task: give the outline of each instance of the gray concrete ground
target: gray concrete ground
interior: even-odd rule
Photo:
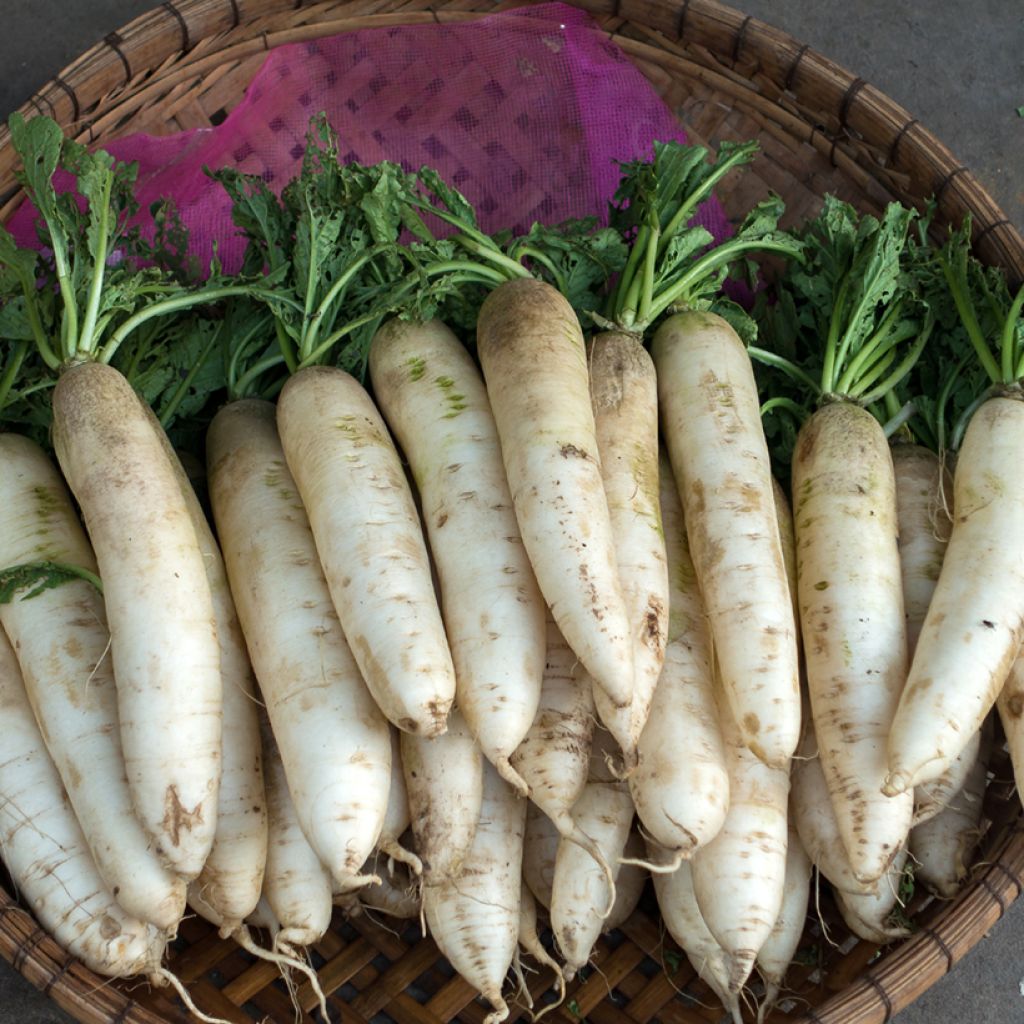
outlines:
[[[817,0],[812,5],[790,0],[734,0],[734,5],[785,30],[882,89],[928,126],[987,186],[1012,221],[1024,231],[1024,119],[1016,111],[1024,105],[1024,12],[1018,0],[976,0],[968,7],[952,0]],[[0,38],[0,114],[5,116],[79,53],[154,4],[151,0],[4,0],[4,26]],[[976,1024],[1024,1020],[1024,901],[1018,901],[991,933],[947,977],[894,1019],[900,1024]],[[63,1024],[70,1020],[5,964],[0,964],[0,1024]]]

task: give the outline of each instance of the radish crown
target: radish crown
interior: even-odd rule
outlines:
[[[750,326],[735,305],[724,302],[720,290],[731,266],[750,251],[773,252],[789,257],[799,257],[800,244],[776,226],[785,206],[776,195],[757,205],[747,216],[735,235],[714,246],[709,230],[693,223],[694,214],[728,172],[753,160],[758,148],[756,142],[721,144],[717,160],[709,163],[705,147],[655,142],[653,161],[623,164],[624,177],[616,193],[611,224],[630,241],[629,257],[601,316],[593,319],[604,326],[643,333],[670,307],[712,308],[740,324],[741,335],[751,336]]]
[[[852,206],[832,196],[826,196],[822,212],[797,234],[804,247],[804,263],[790,266],[779,282],[774,304],[762,301],[758,315],[767,344],[749,349],[752,359],[780,373],[771,384],[772,397],[762,406],[766,429],[780,462],[787,464],[797,428],[816,404],[844,400],[866,407],[882,421],[889,435],[900,427],[912,410],[893,409],[891,398],[918,361],[932,331],[935,316],[922,298],[918,280],[910,271],[912,245],[909,232],[916,212],[892,202],[880,218],[858,215]]]

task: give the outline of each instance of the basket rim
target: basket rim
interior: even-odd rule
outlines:
[[[940,211],[950,222],[972,212],[975,244],[984,261],[1002,266],[1014,281],[1024,280],[1024,239],[981,183],[928,128],[874,86],[786,32],[713,0],[568,0],[596,17],[615,42],[628,41],[619,28],[641,25],[658,44],[682,50],[693,38],[706,47],[731,42],[731,67],[773,77],[786,109],[799,111],[824,99],[823,123],[808,126],[806,140],[841,166],[897,177],[915,174],[930,183]],[[297,35],[319,36],[372,25],[469,19],[538,2],[534,0],[456,0],[455,9],[430,9],[423,0],[378,0],[374,13],[367,13],[357,0],[324,0],[308,6],[294,0],[254,0],[242,11],[237,0],[170,0],[142,14],[77,57],[18,109],[25,117],[46,113],[77,139],[94,144],[103,136],[93,131],[98,120],[115,121],[119,103],[171,76],[204,39],[229,38],[233,31],[290,11],[295,13],[287,31],[265,30],[245,38],[246,55],[294,41]],[[1024,825],[1019,814],[992,849],[992,861],[961,894],[914,935],[886,953],[856,980],[800,1018],[798,1024],[883,1023],[948,971],[987,933],[1021,892],[1024,873]],[[61,1007],[86,1022],[119,1021],[156,1024],[164,1020],[140,1002],[84,972],[0,886],[0,955]],[[19,190],[12,186],[9,129],[0,126],[0,222],[12,208]],[[879,154],[877,164],[865,166],[853,143],[866,139]],[[735,89],[755,88],[738,70]],[[103,991],[103,1004],[88,1002]],[[912,971],[912,985],[901,984]]]

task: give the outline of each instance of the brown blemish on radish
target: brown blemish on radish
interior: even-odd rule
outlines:
[[[162,822],[163,830],[171,839],[175,847],[180,845],[182,831],[190,832],[198,825],[202,824],[204,820],[202,803],[197,804],[191,811],[182,805],[180,801],[177,786],[172,784],[165,789],[165,812]]]

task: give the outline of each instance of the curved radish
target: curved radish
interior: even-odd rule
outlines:
[[[408,794],[416,853],[422,862],[425,884],[456,879],[471,846],[480,816],[483,793],[483,760],[481,752],[458,708],[452,708],[446,733],[430,738],[402,733],[400,741],[402,763]]]
[[[274,406],[249,399],[225,406],[212,421],[207,438],[210,494],[227,571],[249,653],[285,767],[289,788],[303,831],[342,892],[374,880],[359,873],[375,846],[386,815],[390,783],[391,744],[387,723],[366,688],[341,630],[321,569],[307,517],[289,473],[276,429]]]
[[[368,688],[386,717],[401,730],[432,736],[443,732],[455,693],[454,671],[431,576],[431,569],[419,517],[399,459],[380,414],[361,385],[343,370],[313,365],[292,376],[282,390],[277,407],[277,423],[289,470],[306,509],[325,577],[346,638]]]
[[[764,995],[758,1007],[758,1022],[763,1021],[765,1016],[775,1005],[786,973],[797,951],[806,925],[812,865],[791,822],[788,841],[783,903],[778,917],[769,936],[757,954],[757,968],[765,984]]]
[[[897,514],[899,527],[899,549],[906,621],[908,655],[912,658],[941,569],[951,530],[952,479],[941,458],[923,446],[906,443],[894,443],[891,448],[896,487]]]
[[[788,771],[766,765],[745,744],[720,690],[716,688],[729,775],[730,805],[719,834],[695,852],[691,862],[694,891],[704,920],[724,952],[727,960],[730,991],[738,993],[752,971],[758,952],[771,933],[783,904],[788,835],[787,814],[790,780]]]
[[[501,992],[505,978],[516,954],[520,916],[522,848],[526,803],[486,760],[484,763],[483,810],[460,878],[423,886],[423,907],[430,934],[457,972],[490,1002],[494,1010],[485,1017],[485,1024],[497,1024],[510,1014]]]
[[[134,812],[121,749],[115,681],[108,648],[110,641],[101,594],[86,580],[72,580],[25,601],[22,595],[0,606],[0,621],[15,648],[28,697],[47,748],[61,777],[101,877],[126,912],[173,935],[185,908],[186,884],[161,862]],[[9,566],[37,561],[61,563],[96,572],[95,558],[60,475],[48,456],[30,440],[13,434],[1,434],[0,447],[0,565]]]
[[[886,775],[888,731],[899,701],[907,664],[902,578],[897,541],[898,530],[892,457],[880,424],[869,412],[845,401],[822,406],[801,428],[792,460],[798,563],[798,591],[810,702],[821,760],[840,832],[855,877],[868,884],[880,878],[907,838],[913,809],[912,793],[889,797],[881,792]]]
[[[126,772],[137,814],[165,861],[184,879],[198,876],[214,839],[221,760],[221,689],[220,658],[209,582],[193,526],[173,468],[148,413],[123,375],[101,363],[82,363],[63,372],[53,392],[54,445],[63,473],[79,504],[103,580]]]
[[[587,781],[595,725],[593,685],[586,673],[580,670],[576,657],[550,617],[547,623],[547,655],[540,702],[535,720],[526,737],[511,757],[512,765],[530,787],[531,799],[555,824],[560,833],[586,845],[593,845],[575,824],[571,812]]]
[[[905,845],[898,852],[887,868],[885,875],[878,881],[877,890],[870,894],[854,894],[838,890],[834,893],[836,903],[845,922],[852,932],[860,938],[880,945],[903,938],[910,934],[909,928],[892,917],[900,901],[899,888],[908,853]]]
[[[586,351],[580,323],[568,301],[555,288],[534,279],[522,278],[500,284],[484,300],[477,319],[477,347],[501,444],[503,460],[523,541],[541,590],[559,628],[591,676],[616,706],[631,705],[634,690],[633,635],[621,591],[590,396]]]
[[[592,338],[589,355],[592,401],[601,472],[608,505],[622,595],[632,632],[635,674],[633,698],[629,707],[618,708],[599,686],[595,691],[595,703],[601,721],[613,733],[623,752],[623,772],[628,775],[635,768],[640,737],[651,710],[651,705],[665,658],[669,609],[669,580],[659,498],[658,406],[656,372],[648,352],[634,335],[608,331]]]
[[[551,922],[556,944],[564,960],[563,970],[566,980],[571,980],[588,961],[616,897],[613,885],[630,831],[635,809],[626,782],[597,782],[589,781],[573,807],[573,818],[581,831],[593,840],[600,855],[599,860],[589,851],[566,838],[561,840],[556,858],[550,909]]]
[[[971,417],[958,457],[953,486],[953,526],[940,573],[889,735],[889,772],[884,784],[886,793],[902,793],[941,774],[977,730],[995,702],[1018,653],[1024,633],[1024,545],[1006,542],[1024,531],[1024,475],[1012,470],[1024,436],[1024,402],[1006,396],[986,400]]]
[[[709,929],[702,915],[695,895],[691,863],[682,860],[674,872],[654,874],[652,878],[658,905],[666,928],[672,937],[683,950],[698,976],[711,987],[736,1024],[742,1024],[738,994],[731,986],[731,967],[729,959]],[[648,843],[648,859],[653,862],[663,861],[666,855]]]
[[[914,789],[914,813],[912,821],[912,829],[926,822],[944,810],[965,785],[979,756],[982,746],[982,736],[985,731],[984,726],[981,731],[974,734],[963,749],[941,775],[927,783],[923,783]]]
[[[411,468],[422,506],[422,515],[439,581],[444,622],[455,670],[458,706],[483,752],[507,780],[527,795],[526,784],[509,765],[509,758],[532,725],[539,701],[545,658],[545,608],[519,532],[486,388],[469,352],[446,326],[437,321],[420,324],[392,319],[376,332],[370,348],[369,367],[375,397]],[[467,557],[466,537],[473,537],[471,557]]]
[[[670,466],[663,464],[661,476],[661,511],[670,580],[668,642],[664,663],[647,722],[640,739],[638,766],[628,783],[643,828],[660,848],[670,853],[669,868],[711,840],[722,827],[729,805],[729,777],[712,676],[711,644],[703,602],[688,547],[682,511]]]
[[[559,964],[550,956],[540,940],[537,929],[537,910],[534,896],[524,880],[521,887],[519,928],[518,933],[518,945],[539,963],[552,971],[555,976],[558,993],[557,1006],[565,999],[565,978]],[[531,1010],[534,1003],[519,969],[520,987],[528,1001],[528,1006]]]
[[[781,548],[769,457],[760,417],[760,406],[750,360],[740,339],[724,320],[710,313],[690,312],[670,316],[656,331],[651,348],[657,369],[663,431],[684,510],[692,557],[706,606],[720,671],[731,710],[745,745],[771,766],[785,767],[798,742],[800,726],[797,637]]]
[[[167,938],[154,927],[130,916],[119,905],[101,880],[56,771],[44,745],[26,695],[14,653],[5,633],[0,629],[0,730],[5,738],[0,761],[0,851],[22,902],[62,947],[99,975],[118,977],[158,973]]]
[[[379,851],[391,859],[408,866],[412,873],[418,876],[422,873],[423,866],[419,857],[401,844],[401,838],[408,831],[411,821],[411,815],[408,792],[405,781],[398,730],[389,725],[389,731],[391,742],[391,770],[389,794],[386,814],[377,845]]]
[[[213,604],[220,655],[222,686],[222,757],[217,824],[213,844],[199,876],[191,884],[192,893],[201,893],[202,901],[226,938],[240,928],[259,903],[268,843],[267,818],[255,678],[230,589],[222,554],[187,472],[168,442],[167,456],[175,470],[203,556]],[[197,898],[190,895],[190,901],[195,908]],[[250,941],[247,932],[242,941]]]

